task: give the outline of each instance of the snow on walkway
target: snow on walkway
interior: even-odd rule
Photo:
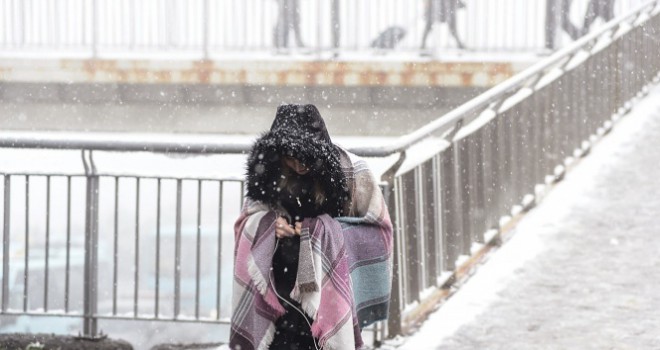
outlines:
[[[660,284],[660,241],[657,236],[660,229],[660,99],[660,87],[655,87],[631,112],[616,124],[612,132],[595,145],[591,153],[571,170],[563,181],[550,191],[542,202],[522,219],[512,233],[511,238],[443,305],[398,349],[526,349],[660,349],[660,293],[656,290]]]

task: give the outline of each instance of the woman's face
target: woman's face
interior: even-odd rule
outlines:
[[[288,156],[283,156],[283,161],[284,165],[285,165],[300,175],[304,175],[308,173],[310,169],[302,163],[296,159],[292,157]]]

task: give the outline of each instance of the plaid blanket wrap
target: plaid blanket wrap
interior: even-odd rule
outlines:
[[[305,313],[313,319],[311,332],[324,350],[358,349],[362,347],[360,329],[372,323],[387,318],[391,288],[392,226],[381,191],[364,161],[344,151],[342,155],[342,168],[348,180],[352,195],[349,212],[351,216],[335,218],[325,215],[303,220],[300,244],[299,270],[291,298],[300,302]],[[233,295],[233,312],[231,322],[230,349],[268,349],[274,336],[276,320],[285,312],[276,295],[270,269],[276,244],[275,221],[278,216],[277,208],[271,208],[260,202],[252,201],[248,199],[235,225],[235,249]]]

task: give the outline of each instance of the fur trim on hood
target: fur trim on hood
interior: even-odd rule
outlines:
[[[281,189],[279,186],[282,174],[281,156],[290,156],[295,158],[310,168],[309,175],[318,180],[325,194],[325,199],[322,205],[322,211],[334,217],[346,215],[343,211],[346,203],[350,203],[350,195],[345,174],[343,173],[340,161],[340,149],[332,143],[324,122],[317,108],[313,105],[283,105],[278,108],[276,116],[270,130],[256,140],[250,153],[247,163],[247,197],[253,200],[260,201],[268,205],[272,208],[280,208],[279,198]]]

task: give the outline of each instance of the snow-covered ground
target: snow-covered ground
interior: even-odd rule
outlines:
[[[406,339],[400,350],[438,349],[660,349],[660,318],[657,311],[660,306],[660,296],[657,292],[660,278],[657,272],[660,266],[658,232],[660,204],[660,176],[660,152],[660,87],[656,87],[631,112],[617,123],[611,133],[598,142],[588,156],[576,164],[563,181],[550,190],[540,204],[525,216],[513,230],[509,240],[486,261],[469,280],[428,319],[415,334]]]

